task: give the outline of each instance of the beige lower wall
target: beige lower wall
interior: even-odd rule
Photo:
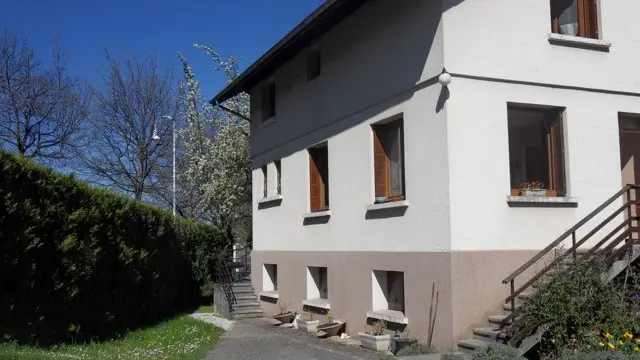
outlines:
[[[335,318],[347,320],[346,333],[354,336],[365,328],[367,322],[366,313],[372,309],[372,270],[404,271],[405,305],[405,315],[409,320],[408,327],[414,336],[424,339],[427,333],[431,287],[434,280],[440,293],[437,317],[433,341],[440,350],[453,349],[455,341],[469,337],[473,327],[486,325],[486,315],[501,313],[502,301],[509,292],[508,286],[501,283],[502,279],[533,256],[535,251],[427,252],[335,252],[253,251],[252,256],[252,283],[258,293],[262,288],[263,264],[278,264],[278,293],[281,300],[289,303],[291,309],[301,312],[306,294],[307,266],[327,267],[328,295],[332,314]],[[279,309],[273,302],[260,301],[267,317]]]

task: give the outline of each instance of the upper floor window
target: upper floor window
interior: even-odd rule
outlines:
[[[276,191],[277,195],[281,195],[282,194],[281,177],[281,160],[277,160],[273,163],[275,164],[276,174]]]
[[[276,116],[276,90],[275,81],[270,81],[263,86],[262,91],[262,121],[268,120]]]
[[[263,198],[267,198],[268,196],[268,175],[267,166],[265,165],[264,164],[261,168],[263,179],[263,194]]]
[[[401,200],[405,198],[404,169],[403,121],[400,119],[388,123],[373,125],[374,143],[374,167],[375,189],[375,202],[381,202]]]
[[[321,74],[321,57],[319,49],[314,49],[309,51],[307,55],[306,61],[307,69],[307,80],[311,80],[317,77]]]
[[[566,196],[566,183],[564,153],[563,117],[564,109],[549,107],[529,107],[508,105],[508,127],[511,191],[511,196],[526,196],[530,195],[545,196]]]
[[[310,208],[311,212],[325,211],[329,209],[329,193],[328,178],[329,174],[328,167],[328,148],[326,144],[309,149],[310,191]]]
[[[599,37],[598,30],[598,0],[551,0],[551,13],[552,31],[559,34],[597,39]]]

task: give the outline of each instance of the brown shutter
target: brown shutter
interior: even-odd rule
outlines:
[[[374,173],[375,193],[375,197],[384,197],[388,195],[387,189],[388,185],[388,177],[389,175],[387,170],[388,164],[388,160],[382,144],[375,128],[373,132],[374,138]]]
[[[310,149],[309,151],[310,189],[310,207],[311,211],[318,211],[321,207],[321,179],[316,162],[315,163],[314,149]]]
[[[551,125],[550,132],[550,156],[551,160],[550,169],[551,176],[550,183],[550,189],[555,190],[558,196],[565,196],[565,178],[564,155],[563,142],[562,119],[560,115],[559,118]]]
[[[596,40],[599,36],[598,31],[598,17],[597,0],[586,0],[588,4],[587,5],[587,14],[588,18],[587,23],[587,36]]]

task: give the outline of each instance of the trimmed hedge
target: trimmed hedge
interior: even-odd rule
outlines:
[[[199,287],[208,281],[214,253],[229,244],[226,235],[215,227],[184,221],[175,222],[169,213],[101,189],[92,188],[71,176],[61,175],[0,151],[0,335],[6,340],[32,344],[47,345],[61,342],[97,340],[162,319],[199,301]]]

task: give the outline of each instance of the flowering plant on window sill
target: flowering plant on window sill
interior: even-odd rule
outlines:
[[[546,196],[546,190],[544,185],[545,184],[539,181],[535,180],[533,181],[526,181],[522,183],[520,187],[520,191],[522,196]]]

